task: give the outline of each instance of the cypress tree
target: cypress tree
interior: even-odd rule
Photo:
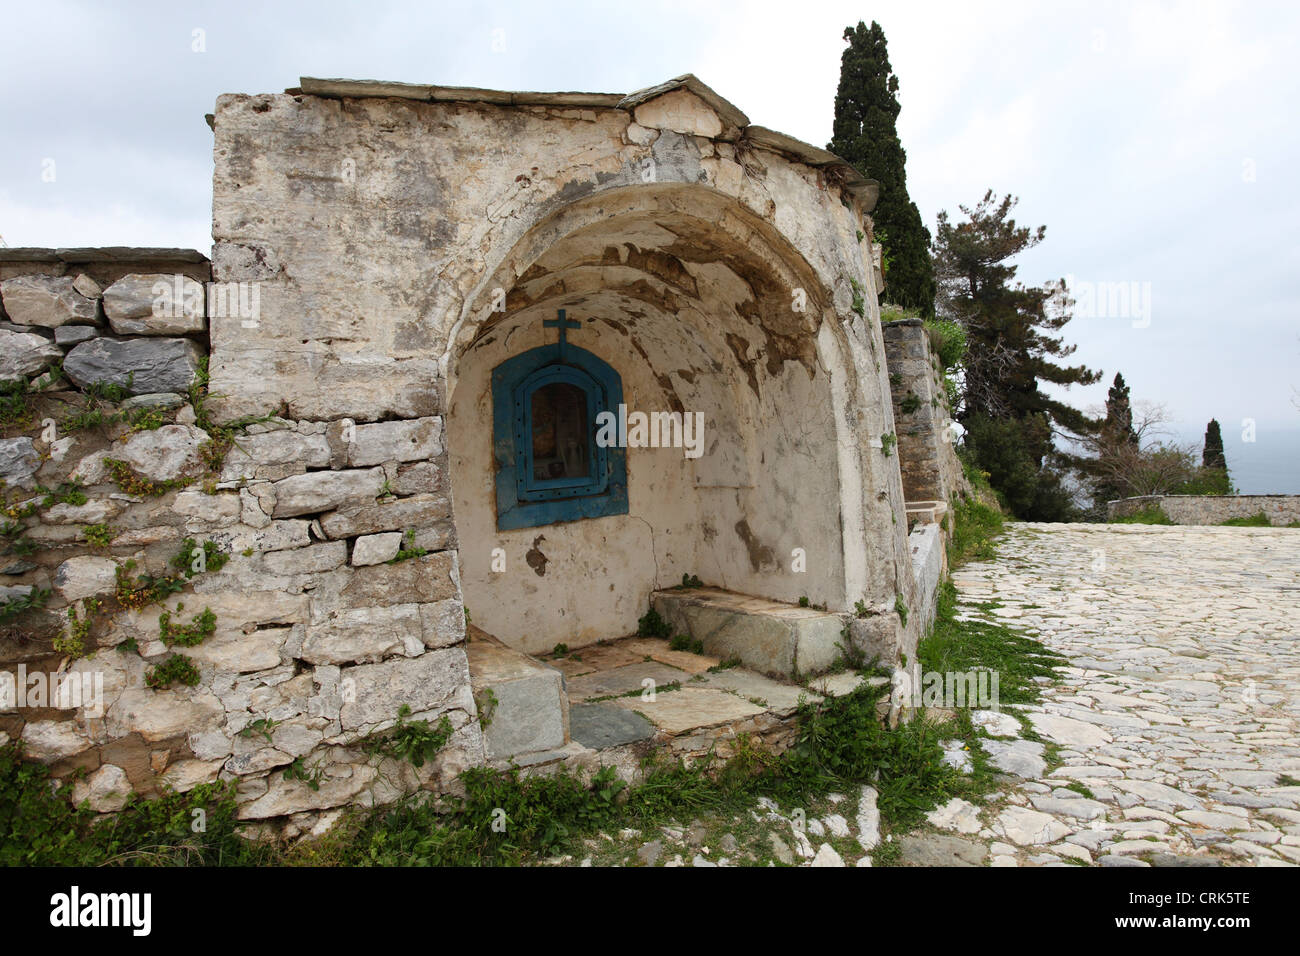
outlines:
[[[1202,467],[1209,469],[1216,469],[1227,470],[1226,460],[1220,426],[1216,419],[1211,419],[1206,428],[1202,458]]]
[[[869,29],[862,22],[843,31],[848,46],[842,53],[840,79],[836,97],[833,137],[827,148],[854,166],[862,175],[880,182],[880,196],[872,216],[887,265],[886,283],[889,301],[918,310],[926,318],[934,315],[935,282],[929,251],[930,237],[917,208],[908,195],[905,168],[906,154],[897,135],[896,122],[900,107],[897,97],[899,82],[889,63],[885,34],[874,20]]]
[[[1202,465],[1200,474],[1192,487],[1188,489],[1190,493],[1225,495],[1235,493],[1227,465],[1220,425],[1216,419],[1211,419],[1206,428],[1202,456]]]
[[[1133,417],[1130,399],[1130,391],[1121,373],[1116,373],[1106,401],[1106,416],[1103,427],[1104,434],[1109,441],[1117,443],[1121,442],[1134,445],[1138,444],[1138,437],[1133,427]]]
[[[1095,458],[1072,456],[1071,464],[1091,479],[1095,514],[1100,520],[1105,518],[1107,501],[1125,497],[1131,492],[1115,474],[1117,465],[1138,450],[1140,440],[1133,426],[1133,415],[1129,389],[1121,373],[1116,373],[1105,403],[1106,413],[1099,430],[1091,442],[1097,453]]]

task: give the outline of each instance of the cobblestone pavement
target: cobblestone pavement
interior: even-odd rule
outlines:
[[[982,809],[957,799],[931,814],[931,825],[987,850],[992,865],[1178,865],[1296,865],[1300,859],[1300,530],[1130,525],[1056,525],[1016,523],[997,544],[997,559],[965,565],[953,575],[967,614],[1002,619],[1070,658],[1061,683],[1046,687],[1041,704],[1025,709],[1038,736],[1057,745],[1058,767],[1047,769],[1043,744],[1018,738],[1022,732],[1008,713],[983,716],[992,739],[982,745],[995,764],[1020,781]]]

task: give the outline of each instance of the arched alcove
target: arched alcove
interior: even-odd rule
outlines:
[[[497,298],[459,324],[449,355],[448,448],[465,599],[476,624],[521,649],[542,653],[561,643],[574,647],[634,631],[651,590],[679,583],[685,573],[742,593],[790,601],[803,597],[838,608],[846,604],[839,455],[831,374],[818,345],[830,298],[801,257],[770,228],[730,199],[702,186],[627,188],[555,214],[519,241],[483,288]],[[703,420],[703,437],[682,429],[675,447],[627,447],[627,512],[511,529],[499,528],[499,456],[493,452],[493,371],[535,350],[557,346],[559,309],[568,317],[567,342],[605,362],[620,376],[627,415],[659,413],[661,422]],[[803,573],[791,569],[796,548],[808,556]]]

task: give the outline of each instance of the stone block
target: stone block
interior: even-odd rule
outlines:
[[[272,516],[276,518],[294,517],[305,514],[335,510],[348,505],[372,504],[383,486],[384,474],[382,467],[366,469],[339,471],[317,471],[288,477],[275,482],[273,487],[276,501]]]
[[[379,464],[392,461],[403,462],[427,459],[440,455],[442,451],[442,419],[438,417],[426,417],[412,420],[356,425],[351,442],[347,446],[348,464],[354,467]]]
[[[13,322],[19,325],[36,326],[53,329],[68,324],[95,324],[98,320],[98,301],[81,294],[75,287],[73,278],[44,275],[28,275],[0,281],[0,297],[3,301],[5,311]]]
[[[116,563],[112,558],[83,555],[70,558],[59,565],[54,577],[54,589],[64,601],[70,604],[81,599],[113,592],[116,586]]]
[[[157,690],[142,687],[126,690],[106,713],[106,725],[110,737],[116,738],[138,733],[148,742],[215,729],[226,713],[219,700],[212,694],[200,691]]]
[[[81,753],[91,746],[91,739],[78,728],[74,721],[37,720],[28,722],[23,726],[21,738],[26,756],[46,764]]]
[[[83,780],[78,780],[73,787],[72,802],[76,807],[86,802],[91,810],[102,813],[117,811],[124,807],[133,790],[125,772],[122,768],[112,764],[104,764]]]
[[[290,550],[269,552],[258,557],[259,566],[267,573],[280,576],[321,573],[331,571],[343,566],[347,559],[347,542],[339,541],[315,544]]]
[[[286,428],[257,434],[240,435],[226,456],[221,473],[221,481],[236,481],[242,479],[265,479],[276,480],[304,472],[310,468],[328,468],[331,463],[330,447],[323,434],[307,435]]]
[[[276,667],[281,663],[281,649],[293,629],[286,627],[273,627],[256,629],[248,633],[227,627],[195,647],[186,649],[185,653],[194,660],[211,664],[221,673],[233,674],[266,670]]]
[[[166,392],[186,392],[193,381],[204,352],[198,343],[188,339],[160,338],[122,340],[100,337],[78,344],[65,357],[63,367],[69,379],[82,388],[99,381],[120,385],[135,394]]]
[[[445,494],[420,494],[404,498],[394,498],[350,505],[322,516],[321,524],[327,536],[334,539],[386,531],[400,531],[411,528],[423,529],[442,522],[451,517],[450,499]]]
[[[356,568],[339,597],[339,607],[380,607],[401,604],[418,604],[441,601],[460,596],[454,555],[449,552],[440,552],[398,562],[394,564]]]
[[[405,703],[414,714],[458,708],[471,712],[473,704],[469,689],[470,677],[465,651],[458,647],[429,651],[417,658],[392,660],[343,668],[340,683],[345,692],[340,717],[343,730],[350,731],[391,724],[396,720],[399,708]]]
[[[199,449],[210,439],[207,433],[192,425],[169,424],[154,430],[144,430],[131,434],[119,448],[115,448],[112,456],[122,461],[140,476],[157,482],[196,477],[204,468]]]
[[[568,704],[561,673],[529,656],[484,636],[470,641],[466,647],[471,681],[475,696],[482,706],[486,698],[485,690],[492,690],[496,703],[483,736],[489,759],[504,759],[526,753],[557,748],[567,742]]]
[[[30,333],[19,333],[0,329],[0,382],[12,382],[24,379],[43,371],[53,362],[62,358],[63,352],[60,348],[42,335]]]
[[[315,664],[343,664],[361,662],[375,662],[394,655],[416,656],[424,651],[419,607],[412,603],[400,605],[343,609],[333,613],[322,623],[309,625],[300,654],[303,659]]]
[[[464,639],[466,634],[466,625],[464,607],[459,598],[448,598],[443,600],[421,605],[421,636],[426,646],[431,648],[448,646],[458,643]]]
[[[70,347],[97,337],[103,334],[103,330],[96,326],[76,325],[64,325],[54,329],[54,341],[58,346]]]
[[[842,623],[838,615],[708,588],[654,592],[651,597],[652,606],[669,624],[675,633],[687,634],[701,641],[706,653],[722,659],[737,658],[746,666],[761,673],[781,677],[814,675],[828,670],[840,654]]]
[[[184,286],[178,302],[175,295],[176,276],[159,274],[127,274],[103,291],[103,308],[110,325],[115,333],[123,335],[184,335],[204,332],[206,328],[203,286],[193,280],[183,280]]]
[[[385,563],[396,556],[402,544],[403,534],[399,532],[389,532],[358,537],[354,543],[351,562],[355,566],[367,566]]]
[[[32,487],[33,477],[42,464],[31,437],[0,439],[0,477],[8,485],[28,488]]]
[[[920,633],[927,633],[934,620],[937,607],[938,589],[946,563],[945,545],[939,524],[923,524],[915,528],[908,537],[908,543],[919,606],[911,610],[917,616]]]

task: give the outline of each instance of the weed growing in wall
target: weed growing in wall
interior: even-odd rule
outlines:
[[[29,593],[7,600],[0,602],[0,624],[7,623],[28,611],[43,608],[48,601],[52,593],[50,589],[33,588]]]
[[[414,529],[408,529],[403,536],[402,543],[395,556],[386,563],[393,564],[410,559],[422,557],[428,554],[427,550],[415,544],[415,533]]]
[[[75,807],[70,799],[76,776],[57,782],[42,763],[22,759],[20,744],[16,742],[0,747],[0,831],[7,837],[0,841],[0,866],[198,865],[250,865],[269,857],[268,849],[238,835],[234,783],[202,784],[183,794],[164,793],[151,800],[131,794],[123,811],[103,817],[86,807]]]
[[[661,616],[657,611],[652,608],[638,620],[638,635],[644,637],[669,638],[673,629]]]
[[[197,667],[191,659],[181,654],[173,654],[164,661],[149,670],[145,676],[145,684],[155,690],[163,689],[174,683],[180,683],[187,686],[196,686],[201,678]]]
[[[82,534],[87,544],[94,548],[107,548],[116,533],[106,524],[99,523],[83,526]]]
[[[371,740],[366,747],[368,752],[405,761],[418,768],[422,766],[442,749],[453,734],[453,728],[448,717],[444,714],[435,726],[424,720],[408,721],[411,711],[409,705],[403,704],[399,709],[396,725],[388,732]]]

